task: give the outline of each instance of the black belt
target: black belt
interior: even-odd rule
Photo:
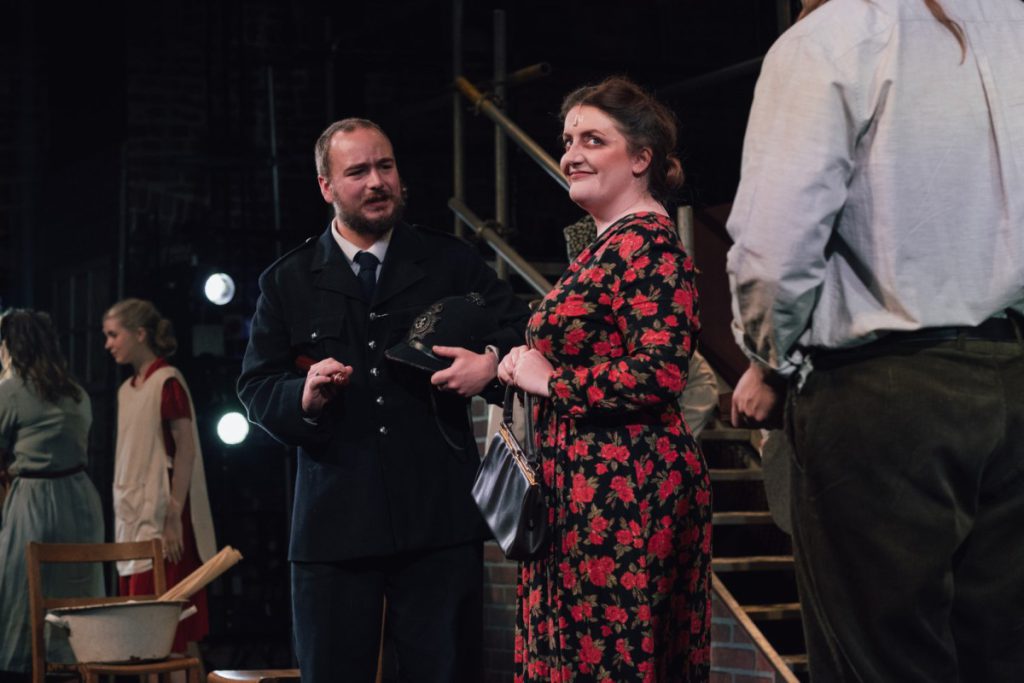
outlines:
[[[990,318],[975,326],[956,326],[925,328],[918,330],[889,332],[879,339],[871,343],[908,343],[912,344],[933,343],[960,339],[990,341],[1017,341],[1021,339],[1021,335],[1013,321],[1007,318]]]
[[[891,331],[877,339],[862,345],[839,349],[816,348],[811,350],[812,363],[816,368],[827,369],[876,354],[895,353],[912,353],[915,346],[926,346],[946,342],[960,340],[1001,342],[1010,342],[1022,341],[1024,326],[1018,327],[1014,320],[1007,318],[990,318],[975,326],[955,326],[933,327],[910,331]]]
[[[53,479],[67,477],[86,470],[85,464],[83,464],[65,470],[45,471],[20,471],[16,473],[12,473],[13,476],[29,479]]]

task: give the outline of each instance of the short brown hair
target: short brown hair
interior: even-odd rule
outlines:
[[[377,131],[386,138],[388,137],[377,123],[363,118],[351,117],[331,123],[319,136],[315,144],[315,162],[318,176],[328,178],[330,173],[329,149],[331,140],[337,132],[350,132],[362,128],[368,128]]]

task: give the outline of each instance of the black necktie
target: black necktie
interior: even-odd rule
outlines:
[[[377,268],[380,262],[378,258],[370,252],[360,251],[355,255],[354,260],[359,267],[357,275],[361,284],[365,298],[369,303],[372,299],[376,284],[376,274]]]

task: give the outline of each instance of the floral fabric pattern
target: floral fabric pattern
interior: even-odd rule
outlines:
[[[571,681],[707,681],[709,674],[711,507],[710,481],[704,459],[680,413],[678,398],[686,382],[688,361],[699,328],[693,264],[682,250],[672,222],[664,216],[646,212],[623,217],[581,252],[532,315],[528,328],[532,343],[557,369],[549,382],[550,398],[535,407],[536,430],[552,531],[548,552],[540,559],[520,565],[515,645],[516,681],[567,683]]]

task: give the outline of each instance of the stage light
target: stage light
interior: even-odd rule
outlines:
[[[235,292],[235,284],[232,278],[225,273],[214,273],[205,280],[204,291],[205,295],[209,301],[218,306],[226,304],[232,300]]]
[[[241,414],[237,412],[229,412],[222,416],[217,424],[217,433],[222,442],[228,445],[235,445],[240,443],[245,440],[249,430],[249,425],[247,419]]]

